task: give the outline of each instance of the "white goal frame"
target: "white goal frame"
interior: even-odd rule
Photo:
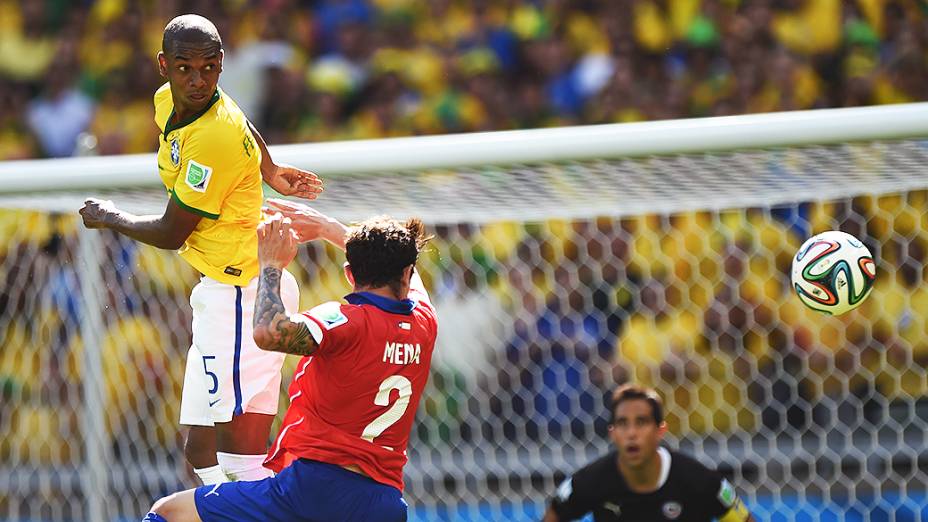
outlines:
[[[322,176],[442,168],[614,158],[838,143],[928,136],[928,102],[895,105],[757,114],[723,117],[507,131],[272,146],[270,150],[275,160],[310,169]],[[0,162],[0,194],[74,189],[151,187],[161,184],[155,173],[155,154],[132,155]]]

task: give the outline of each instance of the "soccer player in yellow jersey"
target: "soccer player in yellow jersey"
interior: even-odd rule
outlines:
[[[157,160],[159,173],[170,197],[163,215],[139,216],[117,209],[112,202],[88,198],[80,213],[87,228],[109,228],[144,243],[166,249],[179,249],[179,254],[203,275],[190,297],[193,314],[193,341],[188,353],[179,423],[190,427],[185,446],[186,457],[205,485],[232,480],[258,480],[271,474],[263,465],[271,423],[277,412],[283,355],[258,349],[253,342],[252,322],[258,270],[256,229],[261,218],[262,180],[280,193],[313,200],[321,190],[321,182],[313,173],[273,162],[264,141],[236,104],[218,87],[223,55],[219,33],[210,21],[194,14],[176,17],[166,26],[158,59],[160,74],[168,80],[154,95],[155,121],[161,131]],[[295,279],[285,271],[281,281],[282,301],[291,312],[297,312],[298,290]]]

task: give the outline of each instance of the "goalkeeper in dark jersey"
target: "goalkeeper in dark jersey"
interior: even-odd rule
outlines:
[[[662,401],[654,390],[636,385],[623,385],[613,393],[609,435],[617,449],[580,469],[560,484],[544,516],[544,522],[561,522],[581,518],[591,511],[596,522],[618,521],[625,522],[663,521],[690,522],[717,520],[721,522],[753,522],[753,518],[736,493],[732,484],[719,473],[704,466],[691,457],[662,447],[660,443],[666,431]]]

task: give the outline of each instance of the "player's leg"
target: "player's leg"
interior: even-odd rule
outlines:
[[[176,522],[171,516],[177,516],[180,522],[201,520],[205,522],[296,522],[314,520],[353,522],[398,522],[407,520],[407,507],[399,490],[335,465],[299,459],[282,470],[279,475],[256,481],[229,482],[194,489],[191,504],[190,491],[161,500],[152,507],[154,514],[162,515],[167,522]],[[200,518],[188,518],[194,513]]]
[[[275,476],[259,481],[229,482],[196,488],[173,494],[156,501],[142,522],[298,522],[304,519],[301,513],[295,512],[288,507],[287,496],[299,493],[284,484],[278,483]]]
[[[198,349],[192,345],[188,352],[181,403],[180,424],[188,428],[184,449],[186,459],[202,482],[207,485],[228,481],[218,464],[216,453],[216,432],[213,426],[209,403],[209,390],[212,384],[206,380],[208,370]]]
[[[219,465],[217,457],[216,429],[212,426],[189,426],[184,446],[185,456],[187,460],[204,485],[211,485],[229,480]]]
[[[192,489],[176,493],[160,499],[154,503],[149,512],[142,520],[142,522],[201,522],[195,503],[195,490]]]
[[[291,474],[284,470],[281,475],[256,481],[247,481],[229,482],[208,487],[204,486],[193,490],[193,502],[197,514],[203,522],[298,522],[310,520],[338,520],[338,516],[334,519],[322,519],[296,509],[292,499],[303,494],[287,479]],[[189,502],[185,499],[183,505],[178,507],[186,513],[189,511]],[[173,522],[169,517],[166,522]]]
[[[216,465],[216,431],[214,426],[187,426],[187,431],[184,448],[185,456],[188,462],[195,468],[203,468]]]
[[[216,439],[217,451],[216,456],[220,467],[230,480],[258,480],[272,476],[272,472],[262,465],[267,455],[267,444],[271,426],[275,416],[270,414],[252,413],[243,413],[234,416],[230,422],[216,424]]]
[[[261,350],[254,344],[252,319],[258,283],[256,279],[246,287],[234,287],[214,288],[210,294],[203,293],[215,305],[209,308],[216,313],[215,324],[221,324],[220,317],[234,317],[231,326],[227,322],[224,332],[216,331],[209,337],[202,336],[197,340],[198,346],[216,367],[218,390],[210,395],[211,415],[216,427],[217,459],[224,473],[232,480],[259,480],[273,474],[262,465],[266,455],[271,425],[278,411],[283,354]],[[292,275],[285,271],[281,281],[282,298],[288,310],[296,311],[298,304],[298,287]],[[229,295],[220,295],[227,290]]]
[[[282,470],[279,475],[257,481],[230,482],[208,487],[204,486],[194,490],[195,510],[203,522],[290,522],[313,521],[368,522],[401,522],[407,519],[407,508],[399,490],[335,465],[299,459]],[[165,508],[185,509],[182,514],[189,512],[189,501],[184,504],[172,500]],[[175,522],[166,516],[167,522]]]

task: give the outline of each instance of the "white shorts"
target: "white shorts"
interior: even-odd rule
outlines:
[[[253,339],[253,317],[258,278],[254,278],[246,288],[229,285],[204,276],[191,292],[190,301],[193,311],[193,343],[188,352],[180,410],[180,425],[207,426],[231,421],[233,416],[248,412],[277,415],[281,378],[281,368],[286,354],[266,351],[257,347]],[[281,279],[281,298],[288,314],[296,313],[299,303],[299,289],[294,277],[284,269]]]

